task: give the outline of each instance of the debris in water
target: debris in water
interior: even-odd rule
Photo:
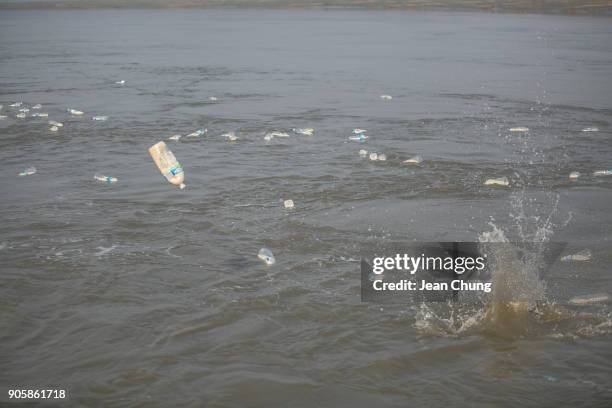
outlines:
[[[218,98],[214,96],[210,96],[209,99],[209,100],[215,102],[213,101],[218,101]]]
[[[367,150],[361,149],[359,152],[359,156],[363,158],[365,158],[368,154]]]
[[[59,127],[57,126],[52,126],[48,129],[52,132],[57,132],[59,129]]]
[[[108,118],[108,116],[94,116],[93,115],[92,120],[97,121],[106,121]]]
[[[174,155],[162,140],[149,148],[149,152],[155,163],[162,174],[166,178],[168,182],[178,186],[181,190],[185,188],[184,179],[184,172],[182,167]]]
[[[415,164],[417,165],[421,163],[423,159],[422,158],[421,156],[417,155],[413,157],[403,161],[403,163],[408,164]]]
[[[122,85],[123,85],[127,82],[124,80],[118,80],[120,81],[116,81],[115,84]]]
[[[109,184],[114,183],[118,181],[118,179],[114,177],[102,175],[100,174],[95,174],[94,177],[94,179],[100,181],[105,182]]]
[[[8,106],[13,107],[20,107],[22,104],[22,102],[16,102],[10,105]]]
[[[52,120],[49,120],[48,123],[50,125],[59,127],[63,127],[63,123]]]
[[[610,301],[610,295],[602,293],[600,294],[586,295],[573,297],[569,301],[569,303],[574,305],[581,306],[589,305],[597,303],[604,303]]]
[[[178,141],[179,141],[182,136],[180,134],[176,134],[168,138],[169,140]]]
[[[572,180],[576,180],[580,177],[581,173],[576,171],[569,173],[569,179]]]
[[[509,186],[509,180],[505,177],[500,177],[502,178],[497,178],[487,179],[484,184],[484,185],[491,186]]]
[[[369,160],[372,161],[376,161],[378,158],[378,154],[374,152],[369,154]]]
[[[37,171],[35,167],[30,167],[26,169],[18,174],[20,176],[27,176],[35,174]]]
[[[386,161],[387,158],[385,154],[378,154],[378,156],[377,160],[380,161]]]
[[[18,118],[25,118],[26,116],[26,114],[24,113],[20,113],[15,115],[17,119]]]
[[[275,137],[284,137],[282,138],[290,137],[290,135],[288,133],[276,131],[275,131],[267,133],[264,137],[264,140],[269,141],[273,139]]]
[[[223,137],[227,138],[230,142],[234,142],[238,140],[238,138],[235,134],[235,133],[231,131],[227,133],[221,135],[221,137]]]
[[[28,108],[22,108],[18,110],[20,111],[19,112],[27,113],[31,110]]]
[[[362,142],[368,139],[368,136],[367,136],[363,134],[359,134],[355,136],[351,136],[350,135],[349,140],[355,141],[359,141]]]
[[[258,254],[258,258],[264,261],[267,265],[271,265],[275,264],[275,258],[271,250],[265,247],[260,249]]]
[[[185,136],[188,137],[198,137],[202,135],[207,132],[207,129],[199,129]]]
[[[32,107],[33,110],[38,110],[42,108],[42,105],[40,104],[36,104],[33,106]]]
[[[607,176],[612,175],[612,169],[608,170],[599,170],[594,172],[593,175],[594,176]]]
[[[591,260],[592,255],[591,250],[587,249],[577,253],[564,256],[559,260],[564,261],[562,262],[575,261],[582,262]]]
[[[597,132],[600,130],[596,127],[587,127],[583,129],[582,128],[582,132]]]
[[[284,207],[287,209],[292,209],[294,208],[294,204],[293,200],[289,199],[284,201]]]
[[[529,130],[529,128],[525,127],[514,127],[509,129],[510,132],[528,132]]]
[[[392,96],[390,95],[384,94],[380,96],[381,99],[386,100],[391,100],[392,98]]]
[[[48,117],[48,113],[39,112],[35,112],[30,115],[33,117]]]
[[[73,109],[68,109],[68,111],[71,115],[75,116],[79,116],[83,115],[83,112],[79,110]]]
[[[295,128],[291,130],[296,133],[306,135],[308,136],[312,136],[314,132],[314,129],[312,128]]]
[[[366,133],[367,131],[366,129],[356,128],[353,130],[354,135],[355,134],[359,134]]]

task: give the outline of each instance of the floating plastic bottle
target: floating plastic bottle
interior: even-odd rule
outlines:
[[[354,134],[359,134],[366,133],[367,131],[366,129],[357,128],[353,129],[353,131]]]
[[[264,261],[267,265],[272,265],[276,263],[275,258],[271,250],[267,248],[264,247],[259,250],[258,254],[258,258]]]
[[[22,104],[22,102],[15,102],[15,103],[8,105],[11,107],[20,107]]]
[[[295,205],[294,204],[293,200],[289,199],[284,201],[284,207],[287,209],[293,209]]]
[[[176,134],[168,138],[168,140],[178,141],[180,140],[182,136],[180,134]]]
[[[574,297],[569,300],[569,303],[574,305],[581,306],[585,306],[598,303],[605,303],[610,301],[610,295],[603,293],[599,293],[601,294],[597,294],[578,296]]]
[[[269,141],[276,137],[287,138],[291,136],[288,133],[276,131],[275,131],[267,133],[264,137],[264,140]]]
[[[509,129],[510,132],[528,132],[529,130],[529,128],[525,127],[514,127]]]
[[[209,100],[215,102],[213,101],[218,101],[218,98],[214,96],[210,96],[209,99]]]
[[[105,182],[108,184],[110,184],[114,183],[118,181],[118,179],[114,177],[102,175],[100,174],[95,174],[94,177],[95,180]]]
[[[369,160],[374,161],[376,161],[378,158],[378,154],[376,153],[370,153],[369,156]]]
[[[238,138],[235,134],[234,132],[229,132],[221,135],[221,137],[227,138],[230,142],[234,142],[238,140]]]
[[[509,186],[509,180],[505,177],[500,177],[502,178],[497,178],[487,179],[484,184],[488,186]]]
[[[49,120],[48,123],[50,125],[59,127],[63,127],[63,123],[52,120]]]
[[[578,179],[580,177],[581,173],[577,171],[574,171],[569,174],[569,179],[574,181]]]
[[[185,136],[188,137],[197,137],[201,136],[207,132],[207,129],[199,129]]]
[[[48,117],[48,113],[39,112],[35,112],[31,114],[31,117]]]
[[[368,138],[369,137],[364,134],[359,134],[355,136],[351,136],[350,135],[349,140],[362,142],[368,139]]]
[[[57,126],[51,126],[49,129],[49,131],[53,132],[57,132],[59,129],[59,127]]]
[[[27,113],[31,111],[30,110],[29,108],[22,108],[18,110],[20,111],[19,112]]]
[[[364,158],[368,155],[368,151],[364,149],[360,149],[362,150],[359,150],[359,156],[363,158]]]
[[[599,170],[594,172],[593,175],[594,176],[608,176],[612,175],[612,169],[608,170]]]
[[[68,111],[71,115],[75,116],[79,116],[83,115],[83,112],[79,110],[73,109],[68,109]]]
[[[15,118],[20,118],[22,119],[26,117],[26,114],[22,112],[23,113],[19,113],[15,115],[17,117]]]
[[[592,256],[591,250],[587,249],[577,253],[568,255],[561,257],[560,261],[566,262],[575,261],[579,262],[583,262],[590,261]]]
[[[185,188],[184,179],[184,172],[182,167],[176,159],[174,155],[163,141],[161,141],[149,148],[149,152],[155,163],[162,174],[171,183],[178,186],[182,189]]]
[[[126,81],[124,80],[118,80],[120,81],[116,81],[115,84],[122,85],[126,83]]]
[[[587,127],[583,129],[582,128],[582,132],[597,132],[600,130],[596,127]]]
[[[30,167],[26,169],[18,174],[20,176],[27,176],[35,174],[37,171],[35,167]]]
[[[295,133],[310,136],[312,136],[314,132],[314,129],[312,128],[295,128],[291,130]]]
[[[421,164],[423,160],[421,156],[417,155],[415,156],[413,156],[413,157],[403,161],[403,163],[408,164],[412,164],[416,165]]]
[[[384,94],[380,96],[381,99],[386,100],[390,100],[393,98],[391,97],[393,96]]]
[[[387,159],[386,155],[384,154],[378,154],[377,161],[386,161]]]
[[[36,104],[33,106],[32,107],[33,110],[38,110],[42,108],[42,105],[40,104]]]
[[[97,121],[106,121],[108,118],[108,116],[94,116],[93,115],[92,120]]]

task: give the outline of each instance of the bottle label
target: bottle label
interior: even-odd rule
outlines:
[[[183,172],[182,166],[179,164],[175,165],[177,166],[172,167],[169,171],[169,173],[175,176]]]

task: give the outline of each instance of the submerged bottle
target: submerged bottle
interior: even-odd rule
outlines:
[[[275,258],[271,250],[267,248],[263,247],[265,248],[261,248],[258,254],[258,258],[264,261],[267,265],[271,265],[275,264]]]
[[[118,179],[114,177],[102,175],[97,173],[94,175],[94,179],[98,180],[99,181],[105,182],[109,184],[111,184],[118,181]]]
[[[182,167],[172,152],[168,148],[165,142],[161,141],[149,148],[149,152],[160,171],[170,183],[178,186],[182,189],[185,188],[184,179],[184,172]]]

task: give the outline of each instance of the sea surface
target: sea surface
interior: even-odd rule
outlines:
[[[450,407],[610,406],[612,399],[612,325],[610,301],[579,308],[570,303],[571,297],[612,292],[612,176],[593,177],[594,170],[612,169],[612,26],[610,18],[477,13],[267,10],[0,11],[0,26],[0,140],[0,402],[7,403],[8,389],[66,389],[68,400],[57,406],[104,407],[315,407],[443,406]],[[543,307],[517,319],[491,321],[491,302],[469,306],[459,303],[386,305],[360,302],[360,259],[364,248],[407,242],[495,241],[566,242],[563,255],[590,250],[591,261],[557,263],[546,272],[499,267],[503,282],[538,282],[542,289],[526,301]],[[184,167],[187,187],[181,191],[164,180],[149,156],[148,147],[164,139]],[[272,249],[277,263],[269,267],[256,257],[261,247]],[[359,149],[388,155],[384,163],[359,157]],[[507,176],[510,187],[483,186],[485,179]],[[367,129],[367,142],[349,141],[353,128]],[[424,159],[418,167],[401,163],[416,154]],[[114,184],[94,180],[95,173],[118,178]],[[313,136],[295,134],[291,128],[315,128]],[[265,141],[264,135],[275,130],[291,134]],[[56,132],[49,131],[49,118],[65,124]],[[31,117],[35,103],[50,117]],[[16,101],[31,109],[21,120]],[[199,128],[208,129],[202,137],[184,137]],[[38,171],[31,176],[17,176],[31,165]],[[239,139],[233,143],[221,135],[232,130]],[[292,211],[282,207],[287,198],[296,202]],[[583,174],[576,182],[567,177],[573,170]],[[83,116],[72,116],[66,109],[82,110]],[[513,127],[527,127],[529,132],[509,132]]]

